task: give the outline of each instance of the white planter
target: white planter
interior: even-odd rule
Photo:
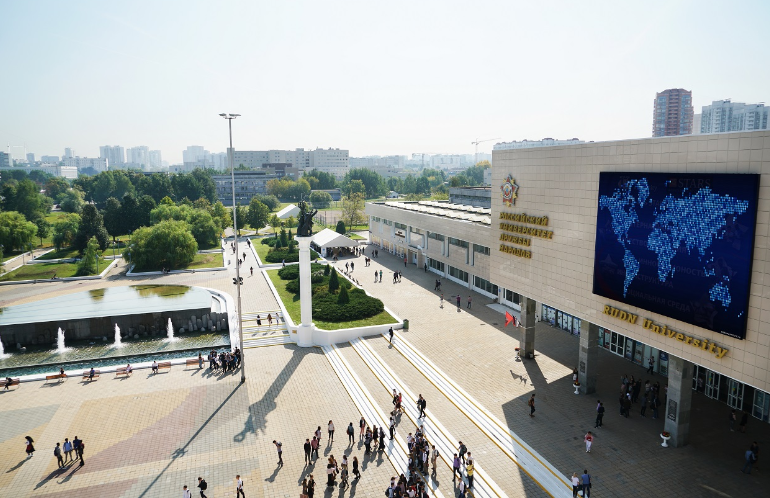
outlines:
[[[663,440],[663,443],[660,445],[663,447],[668,447],[667,441],[670,439],[670,436],[665,436],[661,434],[660,436]]]
[[[578,385],[573,385],[574,389],[575,389],[574,394],[575,394],[577,395],[581,393],[579,392],[580,386]]]

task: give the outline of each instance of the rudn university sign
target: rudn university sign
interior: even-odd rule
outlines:
[[[532,244],[531,236],[548,240],[553,240],[553,231],[543,227],[549,227],[549,220],[547,216],[538,217],[520,213],[514,213],[500,212],[499,216],[500,222],[499,227],[502,232],[499,238],[499,251],[508,254],[527,259],[531,259],[533,253],[529,249]],[[518,196],[519,187],[512,176],[508,175],[501,187],[502,196],[504,205],[510,207],[514,205]]]

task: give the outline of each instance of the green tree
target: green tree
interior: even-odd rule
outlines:
[[[75,187],[61,194],[59,200],[60,206],[62,211],[70,213],[80,213],[85,203],[84,200],[84,194],[79,188]]]
[[[342,305],[350,303],[350,299],[346,285],[342,285],[340,289],[339,295],[336,303]]]
[[[53,177],[48,179],[46,183],[44,188],[47,196],[58,201],[60,195],[65,192],[70,188],[69,184],[65,178],[59,177]]]
[[[81,222],[81,216],[75,213],[70,213],[61,218],[56,222],[54,223],[53,232],[53,242],[57,252],[63,248],[72,246],[74,243],[75,237],[79,230]]]
[[[365,203],[363,194],[357,193],[343,199],[342,217],[346,222],[347,227],[352,230],[354,226],[362,224],[365,222],[364,211]]]
[[[203,197],[202,197],[197,199],[197,200],[193,202],[193,207],[197,209],[203,209],[208,211],[211,207],[211,202],[207,199]]]
[[[330,264],[326,263],[328,264],[324,267],[324,276],[329,276],[331,269],[331,268]]]
[[[101,257],[101,253],[99,249],[99,242],[96,237],[91,237],[88,241],[80,261],[78,264],[78,268],[76,274],[78,276],[86,276],[96,274],[98,271],[98,261]]]
[[[252,198],[249,205],[247,220],[249,225],[255,230],[259,230],[267,225],[270,217],[270,211],[268,207],[256,198]]]
[[[345,224],[343,220],[339,220],[336,225],[336,227],[335,231],[340,234],[344,235],[346,233],[346,229]]]
[[[51,232],[51,225],[44,217],[40,217],[33,221],[37,227],[36,234],[40,239],[40,245],[43,246],[43,239],[49,236]]]
[[[24,179],[21,181],[12,180],[4,184],[0,194],[0,205],[4,211],[15,211],[21,213],[28,220],[33,220],[40,216],[45,216],[50,210],[53,203],[51,199],[39,193],[40,188],[36,183],[28,179]],[[3,171],[3,176],[7,173]]]
[[[109,241],[109,234],[104,226],[102,216],[93,204],[86,204],[83,208],[81,214],[81,222],[72,245],[81,252],[86,248],[89,240],[93,237],[97,239],[100,249],[105,250]]]
[[[359,193],[365,195],[366,195],[366,188],[362,180],[351,180],[346,184],[345,189],[345,195],[348,196]]]
[[[289,216],[285,221],[285,226],[291,229],[297,226],[297,221],[295,217],[293,216]]]
[[[416,193],[421,194],[429,194],[431,186],[428,178],[424,176],[420,176],[417,180]]]
[[[314,169],[309,172],[307,172],[302,176],[310,182],[310,178],[315,178],[315,185],[312,189],[327,190],[336,188],[337,184],[335,177],[331,174],[326,172],[320,171],[318,169]]]
[[[138,190],[144,195],[150,195],[156,202],[160,202],[166,197],[172,198],[174,194],[173,186],[171,180],[168,175],[161,173],[156,173],[148,176],[143,175],[139,182]]]
[[[216,245],[219,233],[218,228],[210,214],[206,211],[201,209],[191,209],[186,221],[189,225],[192,234],[199,246],[208,247]]]
[[[280,218],[276,215],[274,214],[270,217],[269,222],[270,226],[274,229],[274,234],[277,238],[277,229],[281,226],[281,222]]]
[[[225,208],[223,204],[219,200],[216,203],[212,205],[210,212],[215,221],[218,225],[220,232],[226,228],[233,225],[231,214],[229,209]]]
[[[120,201],[114,197],[111,197],[106,200],[104,212],[102,213],[105,227],[110,235],[112,236],[114,241],[117,236],[124,233],[123,226],[122,213]]]
[[[122,197],[121,206],[121,210],[123,222],[123,233],[132,232],[140,226],[139,221],[140,216],[138,200],[136,198],[132,193],[130,193]]]
[[[168,205],[175,205],[174,201],[168,196],[164,196],[160,201],[159,204]]]
[[[271,212],[277,210],[281,204],[279,200],[276,196],[272,195],[258,195],[254,197],[264,204],[269,208]]]
[[[339,278],[336,269],[332,269],[331,274],[329,278],[329,285],[328,283],[329,292],[332,293],[336,292],[339,288],[340,287]]]
[[[365,198],[371,198],[378,197],[385,194],[386,190],[386,184],[383,177],[375,171],[365,168],[356,168],[351,170],[344,176],[343,185],[347,186],[352,180],[361,180],[365,187]]]
[[[301,178],[293,184],[288,193],[289,197],[296,202],[308,197],[311,191],[310,183],[303,178]]]
[[[312,206],[316,209],[323,209],[327,208],[331,205],[332,199],[331,195],[327,192],[319,191],[313,191],[310,195],[309,199]]]
[[[469,185],[469,182],[467,177],[463,174],[460,174],[455,176],[451,177],[450,182],[450,186],[454,188],[459,187],[461,187]]]
[[[163,267],[174,269],[187,266],[193,260],[198,249],[198,245],[190,231],[189,225],[183,221],[167,220],[150,227],[139,228],[133,235],[131,244],[124,252],[124,258],[129,259],[129,254],[137,269],[159,269]]]
[[[137,216],[136,224],[139,226],[150,226],[150,214],[155,207],[156,207],[156,203],[153,197],[149,195],[142,195],[138,200],[137,212],[136,216]]]
[[[416,193],[417,189],[417,183],[415,177],[410,173],[404,180],[402,190],[398,192],[404,194]]]
[[[0,244],[5,245],[5,250],[10,251],[17,249],[23,250],[32,242],[37,233],[38,228],[33,222],[27,221],[25,217],[20,213],[13,211],[0,212]]]
[[[288,245],[288,239],[286,231],[282,228],[280,232],[280,240],[279,238],[282,247],[287,247]]]

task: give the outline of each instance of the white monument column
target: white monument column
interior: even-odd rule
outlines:
[[[301,323],[297,330],[297,345],[303,347],[309,347],[313,346],[313,332],[315,328],[312,322],[312,291],[310,257],[310,245],[312,237],[300,237],[296,237],[299,247],[299,272],[301,311]]]

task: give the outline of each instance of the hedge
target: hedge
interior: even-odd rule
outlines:
[[[299,252],[296,248],[291,251],[293,252],[288,252],[288,249],[271,250],[265,258],[267,262],[274,263],[280,263],[284,261],[287,263],[293,263],[299,261]],[[310,258],[314,259],[318,258],[318,254],[315,251],[311,250]]]
[[[275,237],[269,237],[265,238],[261,238],[261,244],[267,245],[271,247],[274,247],[276,243],[279,239]]]
[[[371,317],[380,313],[384,310],[384,306],[381,300],[366,295],[362,289],[354,288],[349,293],[350,302],[346,304],[338,304],[338,295],[326,292],[314,295],[313,300],[313,316],[321,320],[332,322],[352,321]]]
[[[299,278],[299,265],[290,265],[292,266],[287,266],[279,270],[278,273],[279,277],[283,280],[293,280]],[[319,271],[323,272],[326,266],[322,264],[311,263],[311,274]]]

